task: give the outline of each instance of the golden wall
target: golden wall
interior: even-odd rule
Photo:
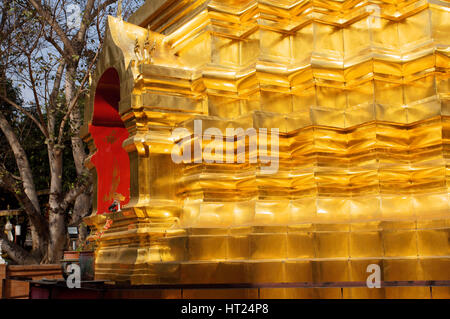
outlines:
[[[109,16],[104,48],[94,78],[98,80],[109,67],[119,72],[121,97],[118,110],[130,135],[123,145],[130,157],[131,175],[130,200],[121,213],[115,214],[113,226],[104,235],[97,251],[96,277],[118,281],[129,281],[133,284],[170,283],[253,283],[366,281],[368,264],[380,264],[383,281],[414,280],[450,280],[449,223],[450,93],[450,6],[448,1],[389,1],[304,1],[274,0],[176,1],[149,1],[126,22]],[[171,155],[174,145],[181,140],[172,134],[175,128],[187,128],[194,142],[194,120],[201,120],[203,129],[218,128],[224,132],[228,128],[279,129],[279,150],[270,154],[279,158],[279,168],[275,174],[261,174],[262,162],[227,163],[173,163]],[[428,287],[378,289],[356,288],[345,290],[348,298],[428,297]],[[263,289],[263,297],[336,297],[339,289],[292,289]],[[92,123],[96,85],[94,80],[90,101],[86,106],[86,123]],[[449,287],[436,288],[435,297],[450,297]],[[88,221],[100,227],[105,216],[93,214]],[[97,150],[85,127],[84,136],[93,155]],[[237,148],[236,138],[227,136],[222,143]],[[95,168],[88,160],[87,164],[95,174]],[[156,41],[155,51],[147,48]]]

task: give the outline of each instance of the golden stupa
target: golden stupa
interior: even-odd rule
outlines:
[[[156,284],[342,282],[366,282],[368,265],[377,263],[381,268],[383,281],[450,281],[449,227],[450,223],[449,189],[450,177],[450,2],[435,0],[334,1],[330,0],[148,0],[127,22],[120,17],[109,17],[103,49],[96,68],[89,101],[86,106],[83,137],[89,144],[91,155],[86,163],[96,178],[94,214],[86,220],[101,230],[106,216],[113,216],[113,224],[105,233],[96,252],[96,278],[141,285]],[[225,296],[262,298],[430,298],[430,287],[351,288],[264,288],[257,297],[250,289],[235,289]],[[225,134],[227,128],[253,128],[260,133],[266,130],[267,140],[258,139],[258,148],[252,148],[247,136],[245,161],[228,162],[220,148],[238,149],[239,137]],[[174,146],[189,142],[194,152],[201,141],[203,158],[177,164],[173,159]],[[201,122],[201,132],[220,129],[225,135],[213,152],[205,152],[212,142],[195,134],[195,122]],[[266,175],[261,168],[267,165],[260,153],[265,149],[269,158],[279,158],[276,171]],[[433,298],[450,298],[450,287],[432,287]],[[112,215],[105,213],[115,198],[121,203],[120,211]],[[272,145],[272,127],[279,130],[278,146]],[[210,296],[211,292],[199,291],[196,296]]]

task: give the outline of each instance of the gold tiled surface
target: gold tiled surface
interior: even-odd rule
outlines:
[[[223,1],[185,1],[183,5],[163,7],[162,11],[139,11],[132,19],[138,26],[110,18],[103,52],[98,64],[96,79],[110,66],[118,69],[121,80],[121,100],[119,111],[131,137],[123,144],[131,159],[131,202],[106,234],[97,253],[97,277],[131,281],[136,284],[160,282],[232,282],[365,281],[367,264],[375,263],[381,266],[384,280],[449,280],[449,208],[448,170],[450,123],[449,3],[442,1],[389,1],[373,2],[227,0]],[[260,175],[261,162],[236,164],[173,164],[170,153],[175,141],[170,138],[173,129],[179,127],[193,131],[194,120],[201,119],[204,131],[209,128],[279,128],[279,171],[272,175]],[[346,298],[420,298],[429,296],[428,288],[389,288],[378,290],[360,288],[330,289],[265,289],[261,296],[333,298],[342,294]],[[153,64],[139,63],[133,55],[136,36],[142,48],[148,24],[158,42]],[[86,124],[92,119],[92,101],[86,105]],[[368,6],[376,4],[380,10],[368,18]],[[435,296],[448,296],[448,290],[439,288]],[[96,151],[91,141],[91,154]]]

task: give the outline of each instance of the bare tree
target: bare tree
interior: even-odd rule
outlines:
[[[31,253],[4,239],[2,249],[7,252],[12,259],[19,263],[55,263],[60,260],[67,243],[67,225],[78,225],[91,209],[91,185],[89,175],[83,164],[87,156],[83,142],[78,135],[82,124],[82,101],[86,94],[90,76],[102,46],[102,36],[105,26],[105,16],[116,12],[115,0],[96,1],[92,0],[71,1],[65,0],[21,0],[9,1],[3,0],[0,24],[0,48],[1,52],[0,69],[0,98],[14,108],[21,114],[31,119],[45,139],[50,170],[49,183],[50,188],[46,212],[42,210],[43,205],[39,201],[29,161],[19,138],[6,117],[0,113],[0,129],[7,141],[14,155],[19,177],[0,165],[0,187],[13,194],[24,209],[30,221],[33,244]],[[63,159],[64,139],[70,135],[73,160],[75,164],[77,178],[70,189],[64,189],[63,172],[64,168]],[[7,95],[7,85],[8,81],[28,92],[32,97],[21,105]],[[123,5],[130,12],[143,1],[130,1]]]

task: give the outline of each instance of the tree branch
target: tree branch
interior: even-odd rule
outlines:
[[[79,43],[82,43],[84,39],[89,26],[92,19],[91,17],[91,13],[92,9],[94,6],[95,0],[88,0],[85,7],[81,25],[79,30],[76,35],[75,38]]]
[[[3,167],[0,166],[0,188],[5,190],[14,195],[17,200],[23,207],[30,220],[32,220],[33,224],[42,234],[46,234],[47,228],[47,224],[45,219],[36,208],[28,196],[24,192],[22,184],[15,180],[14,176],[10,173]]]
[[[42,129],[45,131],[44,134],[47,138],[49,136],[47,128],[45,126],[43,115],[41,111],[41,107],[39,101],[38,95],[37,93],[35,79],[33,73],[31,58],[30,54],[26,54],[28,63],[28,69],[31,82],[32,89],[35,100],[36,107],[40,120],[41,125],[42,123]]]
[[[64,128],[70,116],[70,115],[77,103],[80,95],[83,90],[83,88],[89,78],[89,76],[90,72],[94,65],[97,59],[100,52],[101,47],[99,46],[97,50],[96,54],[94,58],[91,62],[86,72],[78,90],[76,94],[70,103],[67,111],[62,121],[59,130],[58,139],[58,143],[59,145],[62,141],[63,136]]]
[[[108,6],[118,1],[116,0],[106,0],[108,1],[103,1],[92,14],[91,19],[91,20],[96,17],[99,13],[106,9]]]
[[[10,125],[2,113],[0,113],[0,128],[5,136],[13,152],[20,175],[23,182],[23,188],[25,193],[32,203],[36,211],[40,212],[39,202],[37,196],[33,178],[32,173],[27,156],[21,144]]]
[[[56,100],[60,91],[61,82],[66,64],[64,59],[62,60],[59,65],[55,75],[55,78],[53,88],[49,98],[49,105],[53,106],[56,104]],[[51,111],[47,110],[48,122],[48,129],[52,136],[54,135],[55,123],[55,117],[53,113]]]
[[[44,33],[44,37],[47,41],[53,45],[53,46],[58,52],[61,56],[63,56],[65,55],[63,50],[62,49],[54,39],[52,36],[53,35],[48,35]]]
[[[73,47],[71,42],[64,31],[63,31],[58,23],[54,18],[51,13],[46,10],[41,4],[35,0],[28,0],[31,5],[37,10],[39,14],[55,31],[63,43],[65,47],[69,52],[70,57],[71,56],[76,55],[76,53]]]
[[[18,264],[39,264],[39,259],[36,258],[22,247],[8,240],[3,232],[0,232],[0,245],[2,250],[6,252],[11,259]]]
[[[1,93],[0,94],[0,98],[2,99],[9,104],[23,113],[27,116],[35,123],[46,138],[48,138],[48,134],[47,131],[42,125],[32,114],[16,103],[8,98],[9,97],[5,96],[3,92]]]
[[[87,191],[90,184],[86,182],[85,182],[80,185],[79,186],[72,189],[68,192],[67,192],[61,205],[61,211],[65,211],[69,206],[70,205],[74,203],[78,196],[79,196],[86,191]]]
[[[30,216],[38,213],[29,199],[23,192],[23,190],[18,186],[19,184],[9,172],[4,168],[0,166],[0,187],[14,195],[19,202],[20,202]]]

